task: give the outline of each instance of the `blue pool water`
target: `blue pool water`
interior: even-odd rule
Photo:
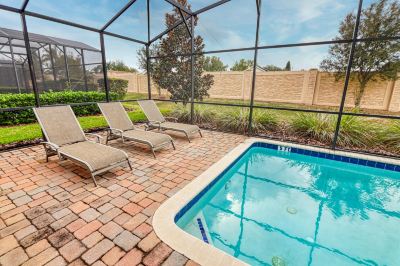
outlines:
[[[400,172],[387,170],[328,159],[319,158],[291,152],[286,152],[263,147],[251,147],[235,164],[231,166],[205,194],[178,219],[177,223],[179,227],[202,240],[252,265],[400,265]]]

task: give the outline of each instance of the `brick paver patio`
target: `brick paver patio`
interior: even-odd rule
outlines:
[[[152,155],[146,150],[130,143],[124,144],[117,140],[110,142],[112,146],[123,149],[128,152],[134,169],[124,168],[117,168],[97,178],[99,186],[95,188],[86,171],[68,161],[59,161],[57,157],[52,157],[49,163],[45,163],[43,146],[37,146],[0,153],[0,265],[10,266],[17,265],[140,265],[192,265],[196,264],[158,240],[153,230],[151,223],[152,215],[162,202],[171,196],[237,145],[245,140],[245,136],[209,131],[204,131],[204,138],[197,137],[189,144],[186,139],[175,136],[177,150],[165,149],[157,153],[157,159],[153,159]]]

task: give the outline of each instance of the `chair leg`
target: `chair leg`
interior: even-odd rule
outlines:
[[[171,140],[171,144],[172,144],[174,150],[176,150],[175,144],[174,144],[173,140]]]
[[[191,141],[188,134],[185,132],[185,134],[189,142],[190,144],[191,142]]]
[[[108,131],[106,138],[105,145],[108,145],[108,143],[110,135],[110,131]]]
[[[155,152],[153,148],[151,148],[152,153],[154,158],[156,159],[156,157]]]
[[[200,129],[199,132],[199,133],[202,138],[203,136],[203,135]]]
[[[94,175],[93,174],[92,172],[91,175],[91,176],[96,187],[98,186],[97,183],[97,182]]]
[[[50,152],[50,151],[47,147],[46,145],[43,145],[45,151],[46,157],[46,162],[49,162]]]
[[[133,171],[133,169],[129,160],[128,158],[127,160],[128,165],[131,171],[132,169]]]

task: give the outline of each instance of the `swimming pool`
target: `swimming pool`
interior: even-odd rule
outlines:
[[[213,265],[224,264],[210,253],[221,254],[209,247],[224,252],[237,259],[231,261],[238,263],[243,262],[254,265],[400,265],[400,235],[398,231],[400,227],[400,167],[396,161],[388,161],[381,158],[336,152],[279,143],[253,141],[240,147],[234,156],[230,155],[222,164],[228,167],[217,167],[217,175],[207,181],[195,196],[185,201],[185,191],[174,200],[184,202],[173,216],[174,222],[186,238],[196,238],[197,241],[186,242],[193,248],[202,250],[203,254],[195,255],[194,259],[200,263]],[[182,246],[186,241],[180,240]]]

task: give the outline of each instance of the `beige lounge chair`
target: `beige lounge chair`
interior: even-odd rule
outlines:
[[[85,135],[70,106],[55,106],[49,107],[33,108],[33,110],[46,138],[46,142],[43,143],[46,153],[46,159],[48,162],[48,157],[54,155],[58,155],[61,160],[68,159],[84,167],[88,168],[95,185],[98,185],[94,176],[123,164],[127,164],[132,169],[128,156],[124,151],[88,140]],[[100,135],[85,133],[88,135],[95,136],[100,143]]]
[[[155,151],[167,146],[171,145],[175,149],[174,143],[172,139],[169,135],[136,129],[135,128],[124,108],[120,102],[114,102],[110,103],[97,103],[110,128],[109,129],[106,142],[107,143],[110,138],[115,137],[121,138],[123,142],[126,140],[134,141],[140,143],[148,145],[150,147],[154,157],[155,157]]]
[[[148,120],[148,128],[151,129],[168,130],[180,132],[184,133],[190,143],[190,136],[198,132],[202,138],[202,134],[200,129],[197,125],[193,125],[173,122],[168,122],[164,116],[161,113],[157,106],[153,100],[139,100],[138,102],[141,108],[145,114]],[[176,118],[169,118],[176,121]]]

